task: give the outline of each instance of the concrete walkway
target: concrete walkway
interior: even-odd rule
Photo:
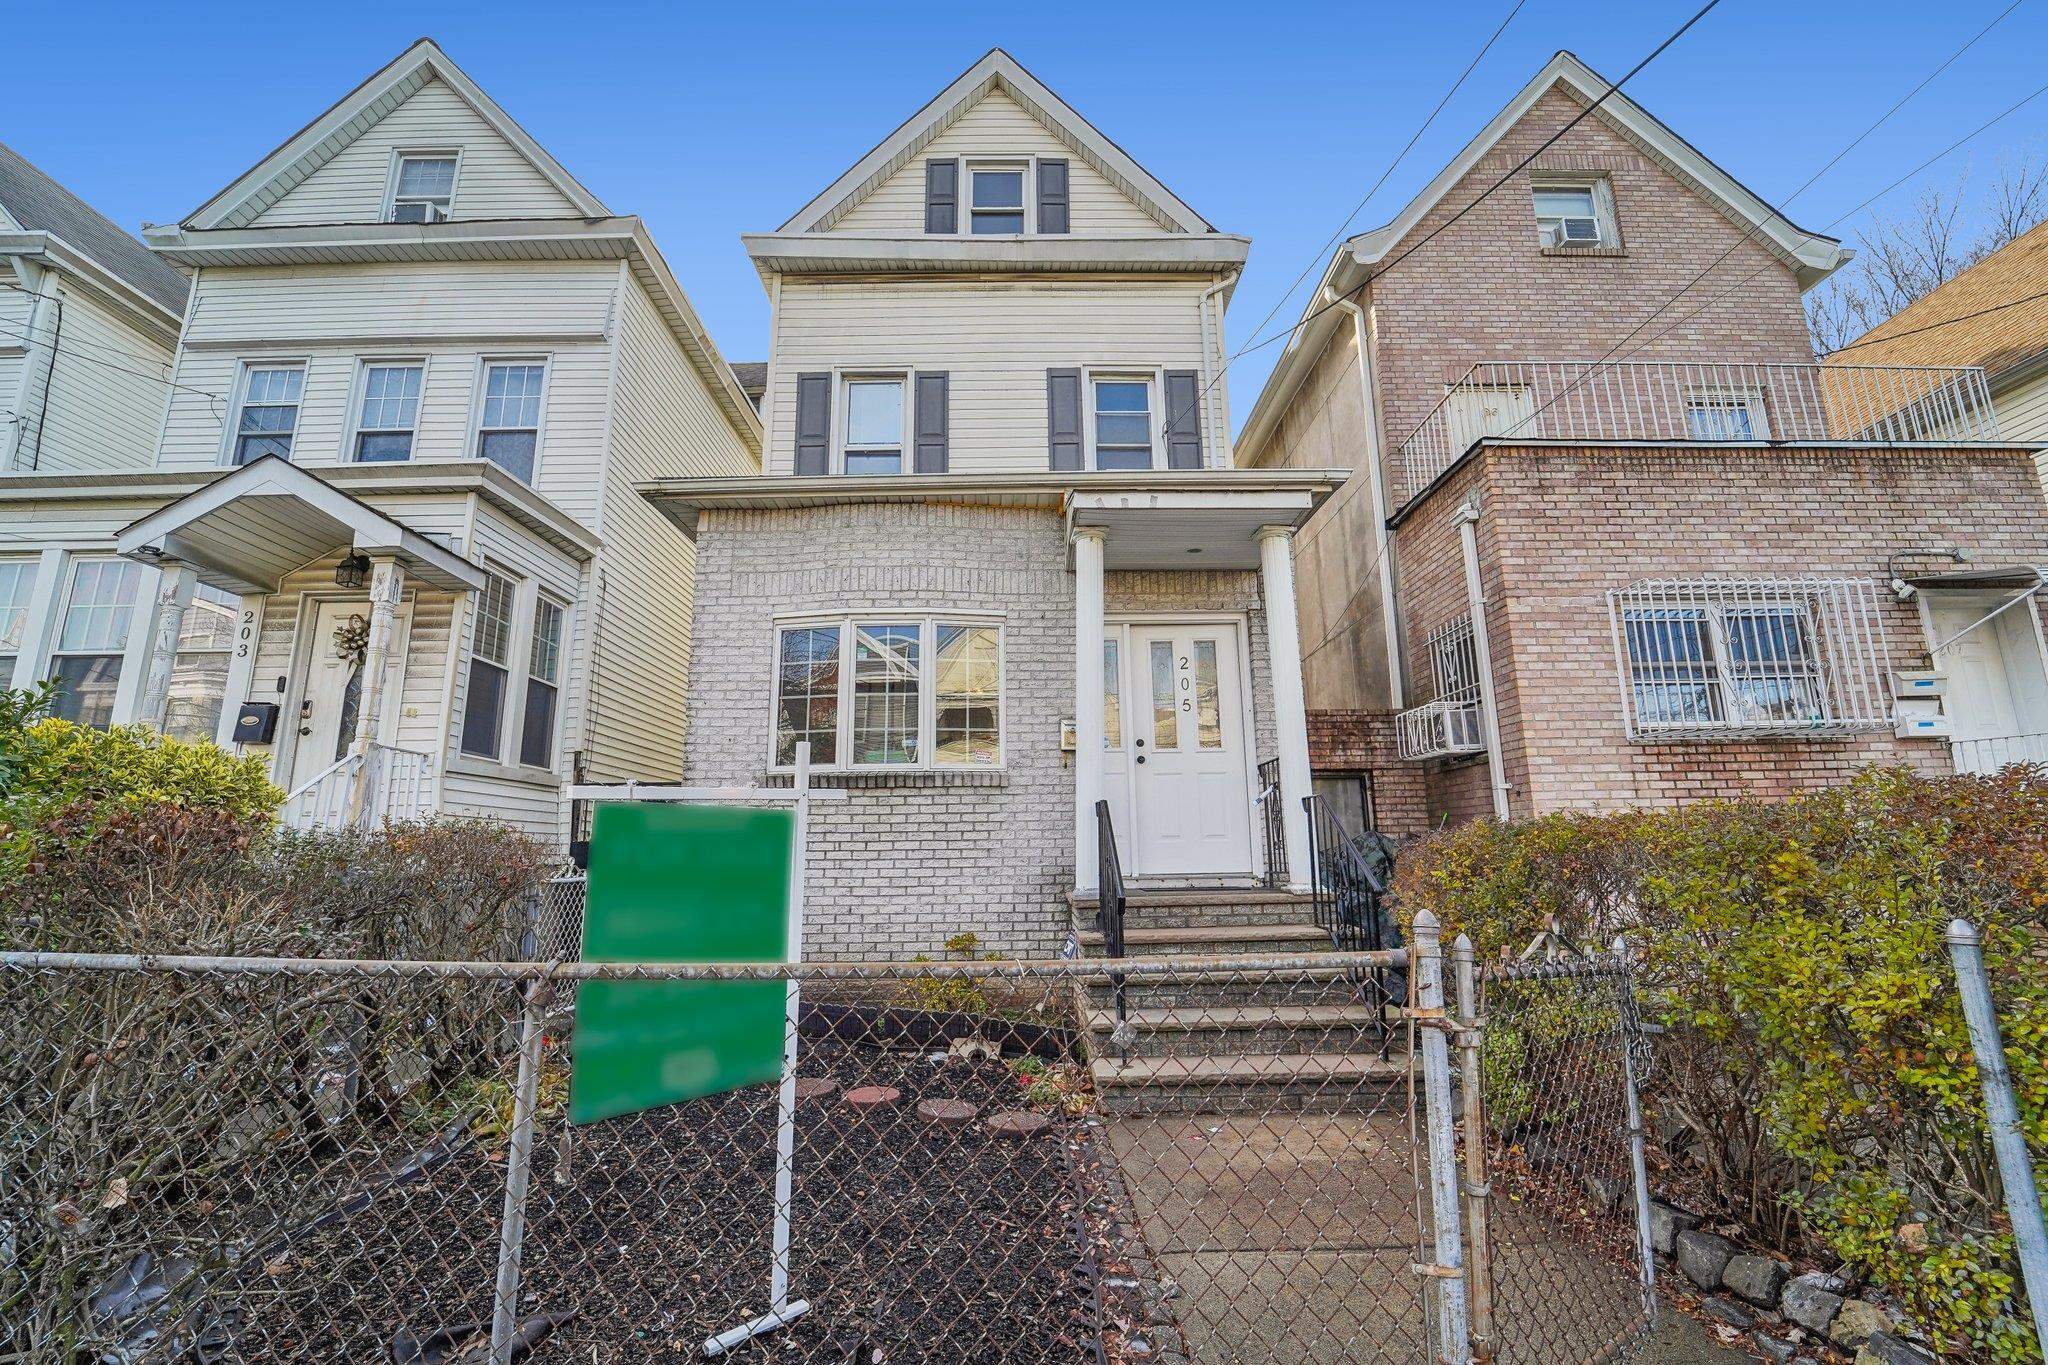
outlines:
[[[1350,1365],[1363,1361],[1419,1361],[1427,1358],[1422,1278],[1412,1272],[1419,1225],[1406,1116],[1392,1091],[1380,1112],[1369,1115],[1155,1116],[1106,1119],[1107,1142],[1124,1178],[1192,1362],[1210,1365]],[[1496,1292],[1499,1362],[1582,1360],[1632,1327],[1640,1301],[1630,1272],[1516,1210],[1497,1222]],[[1635,1357],[1669,1365],[1732,1365],[1750,1358],[1719,1346],[1702,1325],[1671,1310],[1646,1353]]]

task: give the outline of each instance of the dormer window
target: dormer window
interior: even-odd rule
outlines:
[[[450,217],[458,162],[457,154],[450,152],[400,154],[395,172],[393,194],[387,221],[401,223],[435,223],[447,221]]]
[[[970,232],[974,235],[1019,235],[1025,231],[1026,184],[1028,168],[1025,164],[970,164],[968,169],[970,184]]]
[[[1539,245],[1545,250],[1618,246],[1618,235],[1614,228],[1610,202],[1604,181],[1550,182],[1537,181],[1533,190],[1533,205],[1538,229]]]

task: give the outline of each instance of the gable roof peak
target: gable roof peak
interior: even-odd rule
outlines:
[[[512,145],[586,217],[610,216],[608,208],[561,165],[461,68],[432,37],[424,35],[270,152],[237,179],[180,221],[187,228],[243,227],[381,120],[391,107],[431,81],[442,82]]]
[[[990,49],[781,226],[779,232],[823,231],[898,170],[972,106],[998,88],[1018,102],[1051,132],[1160,222],[1163,231],[1203,234],[1216,232],[1215,228],[1028,70],[1015,56],[999,46]]]

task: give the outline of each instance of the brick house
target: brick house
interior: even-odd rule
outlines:
[[[1354,472],[1297,536],[1304,674],[1316,784],[1395,836],[1470,819],[1664,804],[1736,794],[1778,796],[1826,785],[1871,762],[1942,771],[1995,764],[2011,737],[2048,729],[2048,679],[2034,599],[2048,555],[2048,516],[2025,449],[2002,442],[1981,369],[1813,364],[1800,296],[1849,258],[1837,241],[1799,229],[1636,104],[1562,52],[1392,221],[1341,245],[1238,440],[1239,463],[1254,468],[1344,468]]]
[[[701,582],[692,662],[686,776],[692,783],[785,783],[805,742],[818,780],[851,793],[815,816],[806,954],[830,959],[933,954],[962,930],[1000,953],[1049,955],[1093,920],[1075,912],[1098,888],[1099,802],[1108,810],[1122,872],[1141,885],[1259,897],[1295,916],[1301,898],[1264,880],[1306,866],[1308,762],[1292,584],[1291,538],[1342,474],[1233,468],[1223,384],[1223,315],[1249,245],[1208,223],[1007,54],[991,51],[776,230],[744,237],[774,310],[761,411],[767,439],[760,476],[652,480],[642,490],[693,538]],[[1279,935],[1330,940],[1310,922]]]

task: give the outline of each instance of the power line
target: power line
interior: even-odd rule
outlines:
[[[207,398],[216,406],[216,415],[224,415],[226,402],[220,395],[175,381],[168,377],[126,367],[81,351],[81,347],[92,347],[93,343],[81,343],[74,340],[65,354],[72,359],[97,366],[110,371],[160,383],[171,389]],[[41,344],[32,331],[17,331],[0,323],[0,335],[30,345]],[[112,354],[112,348],[94,347],[109,350]]]
[[[1510,435],[1527,427],[1535,418],[1610,366],[1619,351],[1660,315],[1673,306],[1721,264],[1752,239],[1768,219],[1759,219],[1719,256],[1663,303],[1656,307],[1575,378],[1569,381],[1554,394],[1521,418],[1503,435]],[[2025,1],[2014,0],[2010,4],[1954,52],[1802,183],[1784,202],[1788,204],[1801,195],[1952,65]],[[1637,346],[1620,359],[1626,360],[1639,353],[1644,347],[1668,334],[1678,326],[1695,317],[1734,289],[1761,274],[1763,267],[1756,271]],[[1789,218],[1780,207],[1764,202],[1780,220],[1790,224]],[[1422,424],[1418,424],[1401,443],[1411,440]],[[1802,234],[1812,240],[1813,234]]]
[[[2042,291],[1951,318],[1879,337],[1867,338],[1838,348],[1829,354],[1838,354],[1865,346],[1880,345],[1899,339],[1923,333],[1995,313],[2030,302],[2048,298],[2048,291]]]
[[[1335,231],[1312,255],[1308,263],[1277,299],[1269,311],[1252,330],[1254,337],[1266,327],[1327,253],[1345,234],[1353,222],[1401,164],[1526,4],[1528,0],[1516,0],[1515,4],[1389,164]]]

